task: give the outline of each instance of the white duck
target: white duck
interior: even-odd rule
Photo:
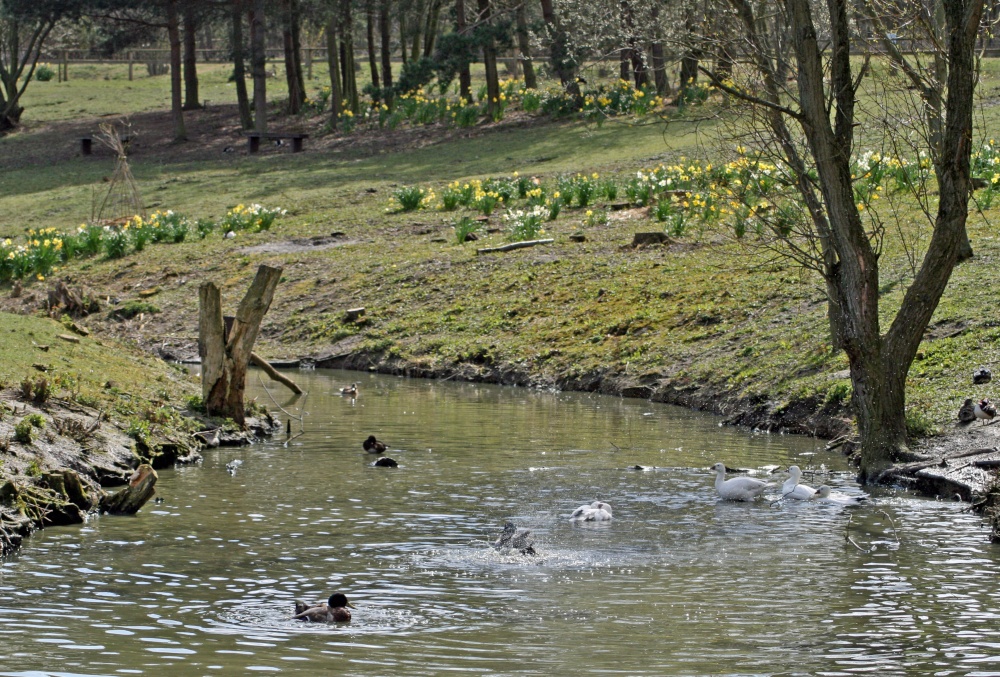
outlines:
[[[748,477],[736,477],[726,480],[725,476],[726,468],[724,463],[718,462],[711,467],[716,473],[715,487],[721,499],[739,501],[750,501],[761,495],[763,491],[772,485],[761,480]]]
[[[612,519],[612,509],[609,504],[599,501],[595,501],[591,504],[578,507],[571,515],[570,519],[582,521],[607,521]]]
[[[799,483],[802,473],[798,466],[794,465],[789,467],[789,478],[782,484],[782,498],[788,498],[798,500],[810,500],[816,492],[812,487]]]
[[[807,500],[809,500],[835,504],[843,506],[857,506],[868,497],[855,497],[833,492],[828,485],[822,485],[816,489],[816,493]]]

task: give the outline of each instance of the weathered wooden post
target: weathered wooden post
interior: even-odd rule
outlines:
[[[128,79],[130,82],[133,81],[134,52],[130,50],[127,52],[128,64]]]
[[[250,287],[240,304],[228,336],[223,319],[220,290],[213,282],[203,283],[199,289],[200,314],[199,319],[199,349],[202,367],[202,396],[207,413],[230,418],[242,426],[245,422],[244,409],[244,394],[247,369],[262,320],[272,301],[275,289],[281,277],[282,269],[261,265]]]

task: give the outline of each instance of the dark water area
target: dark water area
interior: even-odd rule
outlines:
[[[294,375],[310,395],[292,404],[276,386],[268,390],[291,413],[303,416],[305,433],[286,444],[285,435],[249,448],[208,450],[203,465],[161,471],[157,491],[163,502],[149,504],[135,517],[93,517],[82,526],[47,529],[31,537],[18,554],[0,562],[0,675],[190,675],[317,672],[347,675],[509,674],[514,675],[895,674],[1000,675],[1000,602],[993,590],[1000,558],[980,520],[959,503],[929,500],[886,490],[861,508],[765,499],[749,504],[719,502],[708,466],[719,460],[767,478],[772,468],[798,464],[808,485],[829,484],[847,495],[861,493],[843,459],[816,440],[726,428],[707,415],[639,400],[315,370]],[[290,619],[295,598],[321,601],[339,589],[357,606],[351,624],[304,624]],[[498,553],[489,546],[508,518],[534,532],[536,557]],[[613,505],[612,522],[580,524],[567,519],[575,507],[599,499]],[[386,441],[399,468],[375,468],[360,443],[371,433]],[[361,385],[358,398],[340,397],[338,389],[356,380]],[[255,379],[251,395],[272,404]],[[232,475],[225,466],[242,460]]]

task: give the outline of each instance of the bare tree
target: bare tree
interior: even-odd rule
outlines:
[[[927,325],[945,289],[963,248],[971,187],[970,173],[973,97],[978,68],[974,53],[983,11],[984,0],[942,0],[947,79],[943,86],[943,130],[939,151],[942,161],[934,165],[939,199],[931,236],[920,264],[887,331],[880,326],[880,256],[884,232],[864,219],[855,192],[851,158],[855,149],[860,86],[873,74],[867,62],[856,70],[850,59],[857,33],[852,32],[852,4],[845,0],[831,0],[815,7],[807,0],[787,0],[767,7],[769,21],[762,18],[750,0],[729,0],[729,5],[741,22],[744,41],[741,68],[748,80],[735,83],[729,76],[709,71],[716,85],[747,105],[747,122],[759,136],[761,150],[781,160],[812,227],[801,232],[778,227],[774,234],[796,260],[817,270],[824,278],[832,312],[835,335],[848,357],[853,388],[852,400],[861,441],[861,479],[872,482],[892,462],[906,456],[905,379]],[[785,30],[790,37],[790,63],[796,75],[794,88],[787,88],[781,64],[785,56],[776,46]]]

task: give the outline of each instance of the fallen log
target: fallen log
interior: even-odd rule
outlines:
[[[157,480],[157,474],[149,464],[141,464],[132,475],[127,486],[117,493],[108,495],[102,498],[100,504],[100,512],[117,515],[126,515],[135,514],[155,493],[155,484]]]
[[[302,389],[293,381],[279,372],[269,363],[255,353],[251,351],[250,358],[251,363],[261,368],[271,379],[279,382],[286,386],[296,395],[303,393]]]
[[[491,253],[496,252],[504,252],[544,244],[548,244],[554,242],[554,239],[550,238],[546,239],[516,242],[496,247],[483,248],[477,249],[477,254]]]

